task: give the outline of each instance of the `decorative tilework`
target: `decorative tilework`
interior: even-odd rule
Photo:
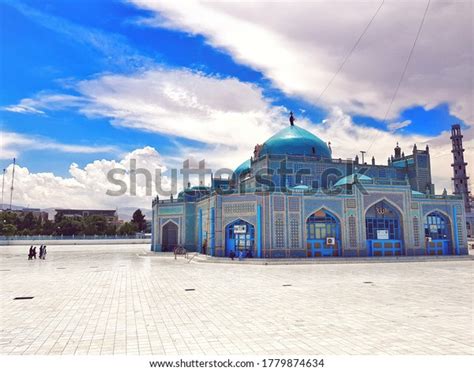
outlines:
[[[411,205],[411,209],[419,209],[419,204],[415,202],[412,202]]]
[[[419,225],[419,219],[416,217],[414,217],[413,220],[414,242],[415,247],[416,246],[420,246],[420,241],[419,234],[420,236]]]
[[[256,206],[254,202],[233,202],[231,203],[224,203],[223,205],[224,213],[227,215],[242,215],[242,216],[255,214],[255,206]]]
[[[299,198],[297,197],[289,197],[288,200],[288,208],[290,212],[299,212],[300,210]]]
[[[402,211],[403,209],[403,195],[400,193],[392,193],[386,192],[382,193],[376,192],[369,192],[369,194],[368,195],[364,197],[364,202],[365,208],[366,208],[379,200],[384,199],[388,201],[388,202],[397,205]]]
[[[289,227],[289,236],[290,248],[295,249],[300,248],[300,243],[299,216],[297,213],[296,215],[292,215],[290,218]]]
[[[275,196],[273,199],[273,205],[274,211],[284,211],[285,209],[284,204],[285,200],[283,196]]]
[[[285,215],[277,213],[279,214],[275,214],[274,231],[275,248],[284,248],[285,246],[285,235],[284,226],[285,228],[284,221],[284,216]]]
[[[181,214],[185,211],[184,210],[183,206],[176,206],[168,207],[160,206],[158,209],[158,215],[172,215]]]
[[[170,221],[171,221],[178,225],[180,224],[180,219],[178,218],[160,218],[161,224],[162,226],[169,222]]]
[[[345,202],[345,208],[347,209],[356,208],[356,200],[354,199],[346,199]]]
[[[458,219],[457,224],[457,233],[458,237],[459,245],[462,246],[464,245],[463,232],[463,225],[462,221]]]
[[[349,231],[349,245],[352,247],[356,247],[357,245],[357,234],[356,223],[356,219],[354,216],[350,216],[348,219]]]

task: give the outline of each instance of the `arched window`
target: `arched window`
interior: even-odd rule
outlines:
[[[243,220],[239,219],[231,223],[226,226],[226,256],[229,256],[232,250],[237,256],[240,251],[249,252],[251,253],[251,256],[255,256],[254,245],[254,241],[255,233],[253,225]]]
[[[323,210],[320,210],[310,216],[307,220],[307,238],[310,240],[315,240],[324,239],[327,237],[335,237],[339,238],[339,224],[336,218],[331,214]]]
[[[449,227],[449,221],[445,216],[438,212],[432,212],[426,216],[425,223],[425,237],[429,237],[433,240],[444,240],[449,239],[450,232]]]
[[[381,239],[400,240],[402,239],[401,226],[401,222],[398,211],[390,204],[384,201],[380,201],[368,209],[366,215],[366,236],[367,240],[377,240]]]
[[[340,239],[340,222],[333,214],[323,209],[317,211],[306,219],[307,237],[306,245],[307,247],[307,257],[333,256],[341,256],[342,250]]]

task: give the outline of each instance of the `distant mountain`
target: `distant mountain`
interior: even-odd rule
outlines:
[[[10,209],[10,205],[5,203],[0,203],[0,208],[1,210],[5,210]],[[12,210],[20,210],[24,208],[24,206],[21,206],[12,204]]]

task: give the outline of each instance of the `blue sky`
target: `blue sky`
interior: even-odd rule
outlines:
[[[292,39],[294,31],[306,36],[303,17],[301,30],[283,29],[264,18],[259,10],[249,13],[248,7],[223,9],[198,9],[210,16],[206,25],[199,25],[184,9],[171,9],[172,5],[144,4],[139,1],[0,1],[1,29],[0,108],[1,130],[35,141],[36,145],[16,139],[7,144],[8,152],[18,157],[18,163],[33,173],[52,172],[59,177],[68,177],[71,163],[77,163],[81,168],[98,159],[119,160],[127,153],[146,146],[153,147],[165,158],[182,154],[183,148],[210,151],[205,134],[197,137],[179,130],[174,134],[172,128],[181,124],[170,120],[166,123],[148,125],[144,118],[138,124],[133,121],[133,108],[128,109],[126,118],[117,114],[117,107],[109,108],[96,94],[104,90],[101,78],[107,76],[129,79],[157,69],[164,71],[159,84],[166,85],[166,77],[174,71],[186,71],[208,84],[230,83],[237,89],[250,89],[257,98],[247,105],[249,113],[257,109],[277,115],[278,125],[285,125],[285,109],[295,111],[300,122],[320,134],[334,135],[322,126],[321,122],[331,116],[335,106],[339,107],[357,129],[374,128],[392,143],[406,138],[407,146],[416,141],[435,140],[455,122],[461,123],[467,130],[472,114],[462,100],[456,101],[448,89],[436,86],[436,69],[425,77],[419,64],[423,59],[423,50],[416,50],[405,80],[386,121],[383,116],[408,52],[419,18],[408,19],[409,25],[404,44],[400,41],[400,59],[391,57],[390,70],[380,72],[382,80],[370,82],[381,89],[375,95],[362,83],[352,97],[337,92],[357,83],[354,77],[365,74],[357,70],[362,54],[382,27],[391,28],[384,23],[393,16],[393,23],[404,10],[388,9],[380,14],[386,20],[370,26],[378,31],[369,29],[356,53],[335,80],[324,99],[315,98],[353,43],[354,36],[373,11],[375,6],[368,6],[361,11],[360,17],[344,21],[349,29],[353,23],[355,32],[337,34],[329,47],[326,39],[311,40],[312,55],[304,46],[297,50],[300,39]],[[251,23],[271,39],[262,49],[275,54],[275,58],[268,58],[255,47],[255,53],[248,53],[246,48],[254,42],[250,33],[245,40],[227,35],[221,17],[229,17],[229,25]],[[309,88],[296,74],[307,68],[309,72],[322,71],[326,74],[320,80],[308,78]],[[279,56],[288,44],[296,66],[286,69],[285,55]],[[341,154],[349,153],[342,139],[322,138],[333,141]],[[219,101],[215,107],[208,103],[211,110],[228,113],[227,102]],[[429,47],[429,22],[424,32],[421,49]],[[260,136],[255,138],[255,144],[275,128],[270,123]],[[315,61],[313,68],[296,63],[309,57]],[[209,142],[218,147],[219,138],[209,134]],[[293,42],[278,46],[282,34]],[[322,50],[332,62],[327,64],[318,55]],[[5,168],[11,161],[5,154],[0,162]],[[369,52],[383,55],[391,53],[374,49]],[[251,145],[234,148],[240,152]],[[423,91],[434,93],[425,99]],[[116,92],[115,88],[107,86],[108,92]],[[51,100],[60,95],[60,103]],[[383,146],[388,156],[391,149]],[[232,106],[231,112],[241,109]],[[248,154],[239,154],[244,160]],[[458,64],[464,66],[464,58]],[[416,85],[421,80],[421,88]]]

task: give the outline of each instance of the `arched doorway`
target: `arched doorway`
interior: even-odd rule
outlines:
[[[340,231],[340,223],[337,217],[328,211],[321,209],[310,215],[306,221],[307,235],[307,257],[336,256],[341,256]]]
[[[227,225],[225,229],[226,237],[226,256],[230,256],[229,255],[232,250],[238,257],[241,251],[246,255],[250,252],[250,256],[255,256],[256,252],[254,250],[254,235],[255,233],[253,225],[243,220],[239,219],[230,224]]]
[[[178,227],[174,222],[168,221],[162,228],[162,251],[174,251],[178,244]]]
[[[449,219],[444,215],[436,211],[428,214],[425,218],[424,230],[425,230],[426,251],[427,255],[447,255],[452,253],[451,244],[451,229]]]
[[[403,240],[402,221],[401,215],[395,207],[386,201],[380,201],[369,208],[366,213],[366,233],[368,256],[387,256],[402,255]]]

